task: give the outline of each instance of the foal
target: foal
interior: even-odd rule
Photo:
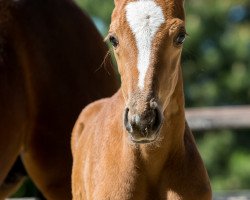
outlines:
[[[184,109],[184,100],[182,74],[180,63],[182,47],[186,34],[185,30],[183,0],[140,0],[136,1],[126,0],[116,0],[108,37],[113,46],[122,82],[121,87],[116,94],[109,98],[100,100],[90,105],[83,110],[77,121],[73,131],[72,143],[73,161],[72,187],[74,200],[88,199],[103,200],[123,200],[127,199],[152,200],[157,199],[180,200],[208,200],[212,199],[209,180],[208,176],[196,147],[192,134],[185,120]]]

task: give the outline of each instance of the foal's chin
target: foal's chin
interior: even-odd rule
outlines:
[[[148,144],[153,143],[159,141],[160,137],[159,138],[160,133],[159,135],[159,129],[158,131],[153,133],[149,136],[141,136],[144,134],[140,133],[136,134],[127,133],[129,134],[129,138],[131,141],[132,142],[136,144]]]

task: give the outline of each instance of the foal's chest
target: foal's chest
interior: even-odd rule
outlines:
[[[136,165],[119,168],[115,165],[109,167],[105,170],[96,170],[96,179],[94,182],[95,188],[93,194],[93,199],[100,200],[156,200],[160,199],[160,190],[161,186],[154,186],[150,185],[146,177],[141,170],[134,166]],[[123,163],[124,166],[127,164]]]

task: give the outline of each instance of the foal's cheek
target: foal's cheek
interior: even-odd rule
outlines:
[[[118,67],[119,65],[118,70],[120,75],[121,81],[122,85],[121,83],[121,88],[123,96],[123,97],[125,100],[126,102],[128,98],[128,96],[129,90],[128,85],[125,80],[127,80],[127,75],[125,67],[121,65],[118,63]]]

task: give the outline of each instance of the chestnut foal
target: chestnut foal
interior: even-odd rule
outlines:
[[[164,199],[173,200],[210,200],[212,195],[208,176],[196,147],[192,134],[185,120],[183,85],[181,68],[180,64],[182,47],[186,34],[185,30],[183,0],[116,0],[108,38],[113,46],[122,82],[120,90],[110,98],[100,100],[91,104],[82,111],[74,128],[72,138],[73,166],[72,183],[74,200],[90,199],[101,200],[127,200],[131,199],[146,200]]]
[[[48,200],[72,200],[71,189],[71,182],[72,160],[70,145],[71,131],[77,117],[84,106],[97,99],[112,95],[116,90],[116,80],[112,73],[112,68],[109,69],[110,75],[103,68],[97,71],[104,59],[107,49],[103,42],[102,38],[88,17],[70,0],[0,0],[0,122],[0,200],[4,199],[17,189],[27,171],[32,180]],[[97,83],[102,84],[102,89]]]

